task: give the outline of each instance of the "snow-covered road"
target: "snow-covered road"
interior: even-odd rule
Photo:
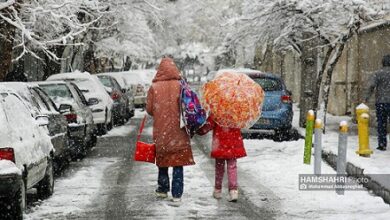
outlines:
[[[210,135],[193,138],[193,150],[197,165],[184,168],[185,186],[181,207],[171,206],[170,200],[160,200],[155,198],[154,191],[156,186],[157,168],[152,164],[133,162],[131,158],[138,126],[143,114],[138,114],[131,122],[121,127],[115,128],[107,135],[99,139],[98,144],[83,161],[72,163],[63,176],[56,179],[55,193],[52,197],[44,201],[32,201],[25,215],[26,219],[208,219],[355,219],[363,217],[367,219],[387,219],[390,214],[390,207],[379,198],[371,195],[368,191],[347,191],[343,197],[332,191],[298,191],[298,174],[312,173],[312,167],[302,164],[303,140],[284,142],[275,142],[271,140],[245,139],[248,157],[239,160],[239,183],[241,191],[239,202],[235,203],[230,203],[226,201],[227,193],[225,189],[223,199],[218,201],[211,196],[213,190],[214,178],[213,160],[208,157],[207,149],[210,145]],[[149,123],[144,134],[150,142],[152,128]],[[330,167],[323,163],[323,173],[335,173]]]

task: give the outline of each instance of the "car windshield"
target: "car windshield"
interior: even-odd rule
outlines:
[[[59,97],[60,98],[72,98],[71,92],[67,86],[63,84],[50,84],[46,85],[40,85],[40,86],[53,100]]]
[[[91,93],[95,92],[94,84],[93,83],[92,84],[90,80],[86,79],[75,79],[73,82],[76,84],[83,93],[88,92],[86,93]]]
[[[102,84],[107,87],[111,87],[109,88],[113,87],[111,84],[110,78],[108,77],[100,76],[98,77]]]
[[[254,78],[253,80],[259,84],[261,86],[264,91],[278,91],[282,90],[282,86],[281,82],[277,79],[270,78],[264,77],[260,77],[262,78]]]

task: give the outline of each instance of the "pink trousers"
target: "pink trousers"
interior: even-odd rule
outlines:
[[[216,159],[215,166],[215,189],[222,189],[222,184],[224,175],[225,167],[225,160],[227,164],[227,166],[228,184],[229,190],[237,190],[238,187],[237,182],[237,168],[236,159]]]

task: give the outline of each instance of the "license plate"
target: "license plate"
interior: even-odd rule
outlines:
[[[263,118],[259,119],[258,124],[269,125],[271,124],[271,121],[268,119],[261,119]]]

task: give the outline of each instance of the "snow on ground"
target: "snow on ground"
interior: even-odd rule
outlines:
[[[378,143],[377,136],[370,135],[369,139],[370,147],[374,152],[370,157],[362,157],[355,153],[359,147],[358,138],[356,129],[356,125],[352,125],[351,118],[345,117],[329,116],[329,127],[334,128],[328,130],[323,139],[324,139],[323,147],[325,151],[330,151],[337,154],[338,150],[338,131],[336,125],[341,120],[346,120],[351,126],[350,133],[348,137],[347,156],[347,160],[357,166],[364,169],[364,173],[375,174],[390,174],[390,168],[389,164],[390,158],[390,151],[380,151],[376,149]],[[372,132],[375,128],[371,128]]]
[[[99,191],[103,176],[103,171],[109,166],[115,163],[117,159],[113,158],[103,158],[93,159],[87,158],[80,162],[83,166],[81,169],[74,173],[71,172],[69,176],[67,175],[61,177],[55,180],[55,187],[54,194],[49,199],[45,200],[39,205],[33,207],[25,213],[25,219],[47,219],[51,217],[56,213],[58,213],[62,216],[69,215],[79,212],[83,212],[87,206],[91,204],[94,197]]]
[[[125,125],[127,126],[124,126],[114,127],[112,130],[108,131],[106,135],[103,135],[103,137],[107,137],[120,136],[125,136],[129,135],[130,131],[135,129],[135,126]],[[128,125],[130,122],[129,120]]]
[[[147,115],[146,110],[136,109],[135,112],[135,114],[133,118],[143,118],[145,115],[146,113]]]
[[[210,177],[209,169],[205,170],[202,166],[209,163],[209,158],[207,157],[197,149],[194,149],[194,154],[196,165],[184,167],[184,191],[181,202],[179,206],[170,202],[171,196],[169,192],[169,198],[165,199],[156,199],[154,193],[157,186],[157,176],[158,172],[157,167],[153,164],[139,162],[135,162],[132,170],[131,181],[126,192],[127,200],[127,210],[132,210],[133,216],[137,219],[225,219],[246,219],[244,214],[240,208],[240,204],[230,203],[226,201],[227,195],[224,190],[224,198],[220,200],[216,200],[212,196],[214,180]],[[169,171],[170,178],[172,178],[172,167]],[[143,200],[146,202],[139,202]]]
[[[357,219],[363,216],[366,219],[388,219],[390,215],[390,206],[384,203],[380,197],[373,196],[366,191],[346,191],[344,195],[338,195],[333,191],[299,191],[298,174],[313,174],[313,165],[307,165],[303,164],[304,140],[285,142],[275,142],[271,140],[253,140],[244,140],[245,147],[247,151],[248,157],[238,160],[238,167],[244,172],[251,173],[254,178],[262,184],[272,189],[275,194],[281,199],[281,208],[282,214],[279,219]],[[337,135],[327,135],[324,139],[325,144],[337,143]],[[323,162],[322,164],[322,173],[327,174],[335,174],[334,170]],[[297,128],[297,118],[299,114],[295,113],[294,123]],[[389,169],[388,163],[386,169]],[[350,137],[351,141],[354,137]]]

